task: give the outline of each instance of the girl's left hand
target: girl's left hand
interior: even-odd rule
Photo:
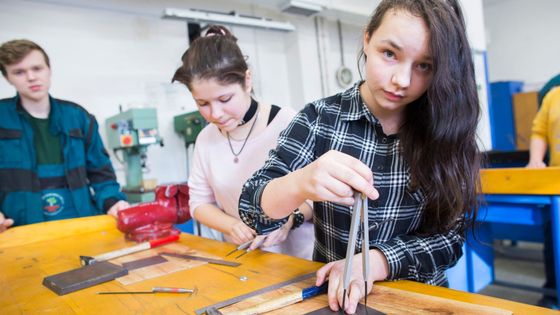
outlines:
[[[286,240],[290,232],[290,228],[286,228],[287,223],[282,226],[282,227],[267,235],[261,235],[257,236],[249,248],[250,250],[254,250],[260,247],[267,247],[276,245],[281,243]]]
[[[263,247],[267,247],[279,244],[285,241],[287,238],[290,232],[293,223],[291,217],[290,220],[287,222],[280,228],[274,231],[267,235],[265,242],[263,243]]]
[[[276,245],[281,243],[285,241],[290,231],[292,225],[292,221],[290,217],[290,220],[278,229],[266,235],[257,236],[255,240],[248,249],[252,250],[256,249],[260,247],[267,247]]]
[[[356,311],[358,303],[365,295],[370,293],[373,287],[373,282],[386,279],[389,273],[388,264],[384,255],[378,250],[374,249],[369,251],[370,259],[370,274],[367,280],[367,292],[365,292],[365,288],[363,276],[362,260],[361,253],[354,256],[352,261],[350,281],[345,302],[344,309],[345,313],[354,314]],[[316,285],[319,286],[328,279],[329,283],[328,288],[328,299],[329,307],[334,311],[338,311],[342,307],[344,290],[344,285],[343,281],[344,271],[345,259],[329,263],[318,270]]]

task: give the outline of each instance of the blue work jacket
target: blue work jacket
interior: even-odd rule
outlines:
[[[77,211],[79,217],[105,213],[117,200],[125,200],[125,195],[121,193],[109,157],[98,132],[98,125],[93,115],[89,114],[84,108],[74,103],[50,97],[49,131],[60,138],[62,148],[64,176],[50,178],[46,181],[38,176],[38,168],[34,143],[32,126],[27,120],[18,95],[14,97],[0,100],[0,210],[6,217],[14,220],[14,225],[20,225],[41,222],[45,220],[42,209],[41,190],[50,187],[64,187],[68,190]]]

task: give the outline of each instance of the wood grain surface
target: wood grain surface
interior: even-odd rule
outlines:
[[[145,280],[159,277],[183,270],[185,270],[207,264],[207,262],[181,259],[169,256],[164,256],[168,261],[164,263],[137,269],[130,271],[128,275],[115,279],[120,283],[124,285],[128,285]],[[178,244],[174,243],[125,256],[109,261],[119,265],[129,262],[134,261],[156,255],[161,252],[171,252],[183,254],[188,254],[218,259],[221,257],[200,251],[190,249],[189,247],[183,244]]]
[[[13,228],[0,235],[0,313],[7,314],[194,314],[194,310],[318,270],[323,264],[282,255],[257,250],[237,259],[242,265],[235,267],[205,264],[127,285],[112,281],[61,296],[57,295],[41,284],[43,277],[80,267],[79,255],[91,256],[133,245],[116,229],[114,219],[107,216],[92,217],[44,223]],[[376,283],[374,294],[368,300],[375,307],[388,313],[401,314],[419,309],[421,305],[448,312],[449,308],[466,310],[473,314],[483,314],[489,310],[486,306],[519,314],[560,314],[551,310],[505,300],[407,281]],[[201,238],[188,234],[182,234],[178,244],[200,253],[206,253],[222,258],[233,249],[233,245]],[[144,291],[156,286],[198,288],[197,294],[191,295],[166,293],[135,295],[97,295],[98,291]],[[327,306],[324,294],[272,314],[303,314]],[[387,297],[389,293],[394,297],[392,303]],[[455,301],[469,303],[468,307]],[[300,286],[310,286],[311,281]]]
[[[374,284],[374,288],[368,297],[368,305],[374,309],[387,314],[405,315],[412,314],[475,314],[498,315],[508,315],[514,312],[496,307],[480,305],[412,292]],[[237,312],[261,304],[268,300],[292,293],[314,284],[314,280],[308,280],[252,298],[221,309],[219,310],[225,314]],[[327,303],[327,295],[322,295],[304,303],[300,303],[285,307],[276,311],[269,312],[269,314],[300,314],[314,311],[323,308]]]
[[[508,194],[537,195],[560,195],[560,167],[549,167],[541,169],[513,168],[507,168],[485,169],[481,170],[481,177],[482,193],[487,194]]]

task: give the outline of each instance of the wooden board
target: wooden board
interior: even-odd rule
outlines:
[[[513,95],[513,109],[514,123],[516,134],[516,150],[529,150],[533,121],[538,111],[538,92],[525,92],[523,93],[517,93]]]
[[[388,314],[474,314],[499,315],[514,314],[510,311],[498,308],[457,301],[442,298],[423,294],[410,292],[382,286],[374,286],[373,292],[368,298],[373,308]]]
[[[368,297],[368,306],[378,311],[388,314],[402,315],[415,314],[445,314],[447,315],[456,314],[513,315],[511,311],[493,307],[480,305],[464,302],[428,295],[406,291],[384,286],[374,285],[374,288]],[[263,294],[224,308],[219,310],[226,315],[230,312],[242,310],[279,296],[297,291],[313,285],[315,280],[311,279]],[[328,305],[326,294],[316,297],[303,303],[294,304],[275,311],[270,312],[267,314],[305,314],[323,308]]]
[[[487,194],[515,194],[538,195],[560,195],[560,167],[548,167],[541,169],[513,168],[485,169],[481,170],[481,174],[482,193]]]
[[[169,261],[159,264],[145,267],[129,271],[128,275],[115,279],[120,283],[124,285],[128,285],[149,279],[158,277],[179,271],[189,269],[207,264],[207,262],[201,261],[189,260],[168,256],[164,257]],[[157,255],[161,252],[172,252],[182,254],[186,254],[211,258],[216,259],[220,259],[220,257],[203,252],[191,249],[185,245],[174,243],[158,247],[148,250],[128,255],[111,260],[111,262],[121,266],[125,263]]]

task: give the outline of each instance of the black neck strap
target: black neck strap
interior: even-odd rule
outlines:
[[[251,97],[251,102],[250,106],[248,110],[245,114],[243,118],[239,124],[239,126],[243,125],[252,119],[257,111],[258,107],[258,103],[252,98]]]

